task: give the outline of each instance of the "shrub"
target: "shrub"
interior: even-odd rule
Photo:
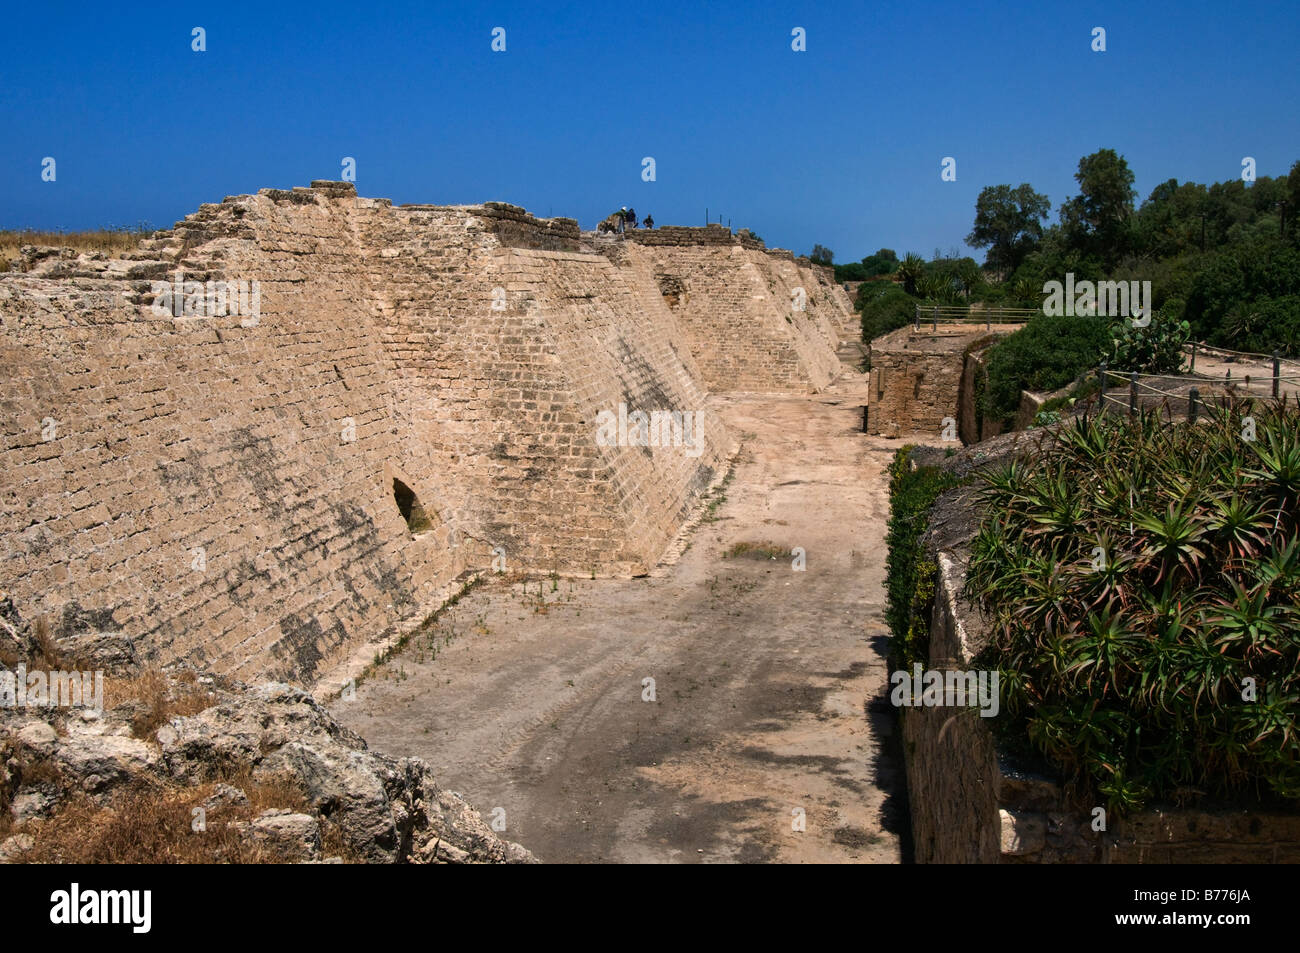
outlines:
[[[1078,401],[1096,394],[1100,388],[1096,378],[1090,376],[1085,378],[1066,393],[1045,401],[1039,409],[1034,421],[1034,427],[1058,422],[1065,417]]]
[[[888,281],[875,281],[863,284],[858,292],[857,307],[861,312],[863,341],[868,341],[914,322],[916,299],[908,295],[900,286]]]
[[[958,304],[962,299],[960,287],[954,283],[954,278],[936,271],[926,273],[917,283],[917,292],[929,302],[942,308]]]
[[[994,284],[984,283],[972,290],[970,297],[972,302],[980,302],[995,306],[1008,306],[1008,288],[1003,284]]]
[[[1300,355],[1300,295],[1287,295],[1281,297],[1238,304],[1230,309],[1225,320],[1226,338],[1234,349],[1267,353],[1276,348],[1283,354]]]
[[[1196,275],[1186,299],[1186,316],[1196,337],[1212,344],[1267,353],[1275,348],[1293,352],[1300,318],[1295,307],[1295,298],[1300,295],[1300,249],[1285,247],[1273,242],[1257,242],[1234,247],[1231,251],[1215,257]]]
[[[1195,791],[1221,796],[1254,787],[1291,800],[1300,794],[1300,408],[1277,402],[1252,409],[1258,439],[1244,441],[1239,411],[1213,407],[1198,424],[1164,425],[1157,413],[1075,419],[1039,452],[986,476],[984,518],[973,546],[966,589],[992,620],[991,644],[976,663],[998,668],[1008,737],[1020,737],[1090,796],[1100,795],[1117,811]]]
[[[980,410],[985,420],[1009,423],[1018,408],[1021,390],[1048,391],[1062,387],[1098,365],[1110,346],[1110,336],[1106,321],[1093,317],[1036,315],[1020,330],[1000,340],[989,349],[987,360],[987,385],[982,396]]]
[[[960,482],[957,478],[934,466],[910,467],[910,446],[898,450],[889,469],[890,514],[887,531],[887,594],[885,615],[891,632],[891,665],[904,668],[917,660],[928,665],[930,613],[933,607],[933,589],[937,566],[925,558],[920,539],[929,527],[929,512],[938,494]]]

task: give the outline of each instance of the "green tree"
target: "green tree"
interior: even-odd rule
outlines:
[[[984,276],[976,262],[971,257],[943,257],[930,261],[924,265],[926,278],[918,283],[918,288],[925,298],[946,303],[956,303],[961,296],[968,296],[984,284]]]
[[[815,263],[829,266],[833,264],[833,252],[829,249],[819,244],[815,244],[812,251],[809,256],[810,260]]]
[[[898,257],[892,249],[880,248],[875,254],[865,257],[861,262],[867,278],[892,274],[898,266]]]
[[[978,196],[973,229],[965,241],[973,247],[989,249],[985,265],[1006,274],[1011,274],[1042,237],[1043,222],[1052,206],[1047,196],[1035,192],[1027,182],[1015,188],[1008,185],[986,186]]]
[[[1203,214],[1208,206],[1208,194],[1205,186],[1194,183],[1180,183],[1175,179],[1170,179],[1155,188],[1133,217],[1131,235],[1133,251],[1159,259],[1200,249]]]
[[[1300,218],[1300,161],[1296,161],[1291,168],[1286,183],[1286,196],[1283,202],[1284,230],[1287,237],[1292,238],[1300,234],[1300,229],[1297,228],[1297,218]]]
[[[1075,178],[1079,185],[1081,194],[1067,201],[1060,209],[1061,222],[1070,245],[1084,254],[1095,254],[1107,267],[1111,267],[1126,251],[1128,226],[1133,210],[1136,193],[1133,187],[1134,175],[1124,158],[1111,149],[1103,149],[1080,159]]]

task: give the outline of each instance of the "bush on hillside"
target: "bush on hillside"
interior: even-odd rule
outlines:
[[[1267,353],[1276,347],[1286,353],[1299,353],[1296,348],[1300,315],[1294,301],[1300,294],[1300,249],[1257,242],[1217,256],[1196,276],[1186,297],[1185,315],[1196,338],[1220,346]]]
[[[899,286],[890,281],[874,281],[863,284],[859,289],[856,305],[861,314],[863,340],[868,341],[914,322],[916,299],[909,295]]]
[[[1230,308],[1225,319],[1225,339],[1233,349],[1269,354],[1275,347],[1283,355],[1300,355],[1300,293],[1238,304]]]
[[[996,342],[987,353],[987,385],[983,391],[980,410],[986,421],[1002,421],[1006,426],[1019,408],[1021,390],[1052,391],[1062,387],[1099,365],[1111,347],[1110,331],[1106,320],[1093,317],[1036,315],[1020,330]]]
[[[933,466],[911,467],[909,446],[898,450],[889,469],[890,514],[887,531],[886,619],[891,631],[891,665],[901,668],[918,661],[929,665],[929,629],[937,567],[923,552],[921,538],[929,527],[929,512],[938,494],[959,483],[957,478]]]

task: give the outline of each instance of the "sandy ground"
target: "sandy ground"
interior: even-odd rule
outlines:
[[[903,857],[906,808],[888,711],[875,711],[887,683],[883,599],[888,461],[898,443],[861,434],[865,379],[849,370],[826,394],[803,398],[718,396],[716,407],[743,442],[725,498],[695,530],[682,557],[664,573],[634,580],[496,578],[446,612],[428,638],[417,639],[359,688],[355,702],[334,701],[334,714],[383,752],[425,758],[443,784],[466,795],[488,820],[504,821],[505,834],[551,862],[897,862]],[[806,550],[806,571],[794,571],[792,558],[724,556],[742,541]],[[648,701],[647,678],[654,679],[654,701]]]
[[[1263,397],[1272,397],[1272,361],[1241,358],[1226,360],[1222,356],[1200,352],[1197,356],[1195,373],[1223,380],[1230,380],[1240,390]],[[1280,378],[1279,393],[1294,397],[1300,394],[1300,363],[1285,360],[1280,367]],[[1245,382],[1246,378],[1250,379],[1249,386]]]

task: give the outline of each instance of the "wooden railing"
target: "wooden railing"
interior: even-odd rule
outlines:
[[[1300,388],[1300,375],[1282,375],[1281,359],[1272,358],[1271,374],[1230,378],[1213,377],[1192,373],[1173,375],[1154,375],[1109,370],[1104,362],[1097,370],[1102,409],[1112,404],[1124,409],[1131,415],[1135,414],[1144,397],[1183,405],[1182,411],[1194,420],[1199,407],[1218,396],[1237,401],[1258,401],[1278,398],[1285,391]],[[1182,394],[1172,388],[1188,387]],[[1115,397],[1114,390],[1124,394],[1125,387],[1128,394]]]
[[[1012,325],[1025,324],[1033,315],[1042,313],[1040,309],[1006,308],[979,308],[973,309],[961,306],[925,306],[918,304],[915,308],[915,329],[920,330],[923,323],[928,323],[935,331],[940,324],[949,325],[983,325],[988,328],[995,324],[1004,325]]]

